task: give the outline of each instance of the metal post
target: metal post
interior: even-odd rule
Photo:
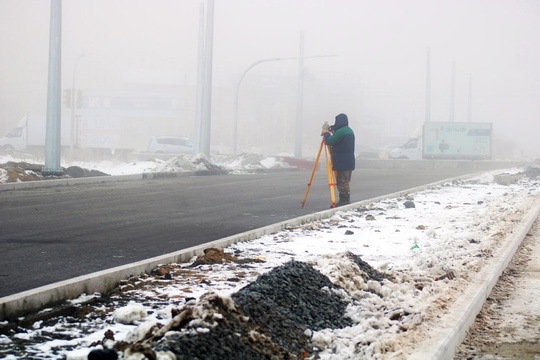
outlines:
[[[452,65],[451,84],[451,89],[450,108],[450,122],[454,122],[455,102],[455,62],[453,62]]]
[[[295,130],[295,148],[294,153],[295,157],[301,157],[302,153],[302,134],[303,112],[303,77],[304,73],[303,69],[304,51],[304,34],[302,31],[300,41],[299,64],[298,72],[297,103],[296,125]]]
[[[45,138],[45,163],[42,172],[47,175],[60,175],[64,173],[60,163],[61,157],[61,111],[60,113],[61,99],[60,89],[61,83],[61,25],[62,7],[61,0],[51,0],[50,25],[49,50],[48,77],[47,106],[46,131]]]
[[[469,84],[468,109],[468,121],[471,122],[472,120],[472,74],[469,74]]]
[[[202,127],[200,145],[200,151],[209,157],[210,153],[211,123],[212,86],[212,73],[213,51],[213,34],[214,0],[208,0],[207,6],[204,51],[204,82],[202,114]]]
[[[77,135],[78,131],[77,126],[75,121],[75,117],[74,113],[77,102],[76,94],[78,93],[76,90],[76,76],[78,64],[80,59],[89,54],[83,53],[78,56],[75,61],[73,72],[72,80],[71,97],[72,101],[71,105],[71,114],[70,123],[71,127],[70,132],[70,151],[73,155],[73,150],[77,142]]]
[[[426,114],[425,122],[429,122],[430,120],[430,49],[428,46],[427,50],[426,67]]]
[[[300,57],[291,57],[289,58],[275,58],[263,59],[255,62],[249,66],[244,71],[241,75],[237,85],[236,92],[235,100],[234,123],[234,131],[233,138],[234,146],[233,150],[235,155],[237,153],[238,137],[238,114],[239,92],[242,81],[248,72],[254,67],[259,64],[266,62],[278,61],[287,60],[296,60],[301,59]],[[335,57],[338,55],[322,55],[320,56],[303,56],[302,59],[311,58],[331,57]]]
[[[234,143],[233,148],[233,153],[235,154],[237,153],[238,137],[238,109],[239,91],[241,83],[245,76],[252,68],[261,63],[265,62],[274,61],[278,61],[283,60],[280,58],[272,58],[260,60],[252,64],[242,73],[237,85],[236,92],[235,102],[234,123],[234,130],[233,139]]]
[[[205,11],[203,2],[200,4],[199,23],[199,35],[198,58],[197,83],[196,88],[196,103],[195,126],[194,152],[197,153],[201,152],[201,142],[203,123],[202,113],[203,103],[204,79],[204,44],[205,46],[204,37],[204,15]]]

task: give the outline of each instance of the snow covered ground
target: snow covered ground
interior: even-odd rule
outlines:
[[[540,196],[540,186],[537,168],[490,171],[469,179],[451,181],[400,197],[389,198],[365,204],[348,211],[338,211],[330,218],[298,226],[251,241],[233,245],[225,249],[227,256],[252,260],[248,263],[233,260],[194,266],[190,263],[164,266],[153,273],[127,281],[119,287],[117,294],[103,299],[100,294],[88,294],[70,302],[84,310],[84,316],[67,316],[36,322],[27,328],[18,327],[7,336],[0,335],[0,355],[8,359],[86,359],[91,350],[118,348],[122,340],[130,344],[129,352],[119,351],[123,359],[142,359],[141,348],[155,345],[146,333],[156,334],[156,328],[169,325],[180,308],[203,314],[210,291],[229,301],[232,295],[264,274],[293,260],[307,263],[343,289],[337,292],[347,303],[346,316],[353,320],[353,325],[340,329],[305,330],[312,346],[306,357],[325,359],[407,359],[433,328],[444,325],[446,313],[490,259],[493,253],[509,235]],[[206,319],[192,320],[187,328],[160,334],[164,338],[173,338],[177,333],[203,334],[211,331],[224,315],[214,312],[213,322]],[[152,168],[156,164],[132,164],[124,168],[97,166],[105,173],[126,174]],[[375,281],[350,258],[353,253],[388,278]],[[498,185],[493,179],[499,173],[524,174],[521,179],[508,185]],[[174,359],[171,355],[163,351],[155,353],[158,359]],[[261,159],[271,164],[273,159]],[[102,299],[93,304],[90,299]],[[88,169],[90,164],[80,164]]]
[[[214,155],[209,159],[203,154],[197,155],[179,155],[166,160],[156,158],[152,160],[124,162],[114,161],[87,162],[77,161],[61,164],[63,168],[76,167],[88,170],[96,170],[109,175],[125,175],[158,172],[189,172],[222,169],[232,173],[242,173],[259,169],[291,168],[291,166],[285,161],[286,157],[272,156],[266,156],[258,154]],[[8,155],[0,156],[0,184],[13,181],[41,180],[42,175],[34,170],[22,169],[11,170],[6,164],[10,163],[14,165],[32,162],[27,159],[19,158]],[[42,168],[42,162],[32,168]]]
[[[76,162],[71,164],[85,168],[99,170],[112,175],[123,175],[147,172],[188,172],[202,170],[207,170],[212,165],[218,166],[232,172],[242,172],[255,169],[287,168],[291,167],[280,157],[255,154],[223,155],[212,155],[210,160],[203,154],[197,155],[180,155],[167,160],[154,159],[153,161],[141,161],[124,163],[105,161],[99,163],[85,162]]]

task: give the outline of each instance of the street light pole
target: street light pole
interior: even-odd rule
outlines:
[[[251,69],[257,65],[265,62],[278,61],[284,60],[281,58],[270,58],[268,59],[263,59],[256,62],[252,64],[247,68],[245,70],[242,74],[237,85],[236,92],[235,105],[234,120],[234,149],[233,153],[236,154],[237,150],[238,136],[237,138],[238,130],[238,112],[239,92],[240,86],[245,76]]]
[[[76,99],[76,73],[78,64],[80,59],[85,56],[90,54],[88,53],[83,53],[78,56],[75,61],[73,72],[72,80],[71,97],[71,117],[70,122],[71,126],[70,131],[70,147],[71,155],[73,155],[73,151],[76,137],[78,130],[75,124],[75,118],[74,113],[77,102]]]
[[[323,55],[319,56],[296,57],[282,58],[273,58],[263,59],[255,62],[246,68],[242,74],[238,82],[236,90],[235,104],[234,121],[234,136],[233,134],[234,142],[234,154],[238,153],[237,152],[238,136],[238,112],[239,92],[242,81],[248,72],[255,66],[265,62],[269,62],[287,60],[295,60],[309,58],[330,57],[334,57],[338,55]]]
[[[61,155],[61,127],[60,123],[61,111],[60,91],[61,81],[61,73],[62,15],[62,5],[61,0],[51,0],[50,13],[49,52],[47,94],[47,112],[45,142],[45,163],[42,172],[51,175],[64,174],[60,165]]]
[[[295,136],[294,157],[301,157],[302,149],[303,108],[303,96],[304,74],[304,32],[301,32],[300,47],[298,70],[297,100],[295,130]]]

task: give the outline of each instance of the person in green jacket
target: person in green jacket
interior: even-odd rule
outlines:
[[[327,145],[331,146],[332,152],[332,157],[333,169],[336,173],[336,183],[339,194],[339,200],[336,206],[342,206],[350,203],[350,183],[352,172],[355,168],[355,135],[353,131],[349,126],[348,118],[346,114],[340,113],[335,118],[335,124],[326,129],[323,126],[322,135]]]

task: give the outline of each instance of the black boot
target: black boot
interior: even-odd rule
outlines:
[[[350,204],[350,194],[340,193],[339,196],[339,200],[335,207],[337,207],[345,205]]]

